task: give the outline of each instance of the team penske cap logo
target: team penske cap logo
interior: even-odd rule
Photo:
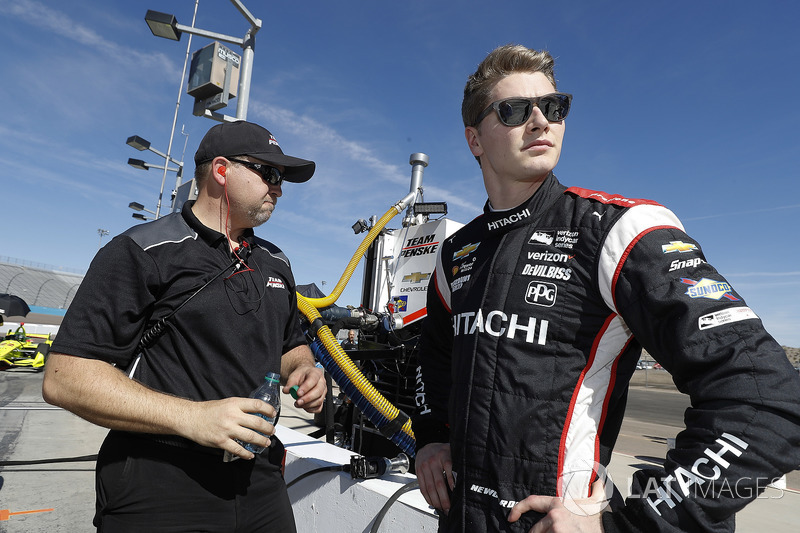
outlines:
[[[676,252],[683,253],[692,252],[697,250],[697,246],[691,243],[685,243],[681,241],[671,241],[670,243],[662,245],[662,250],[664,254],[672,253]]]
[[[274,277],[269,277],[266,286],[269,288],[285,289],[285,285],[282,279]]]

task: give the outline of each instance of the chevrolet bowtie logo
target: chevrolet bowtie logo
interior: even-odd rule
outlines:
[[[430,276],[430,273],[413,272],[415,273],[404,276],[402,282],[420,283],[422,281],[428,280]]]
[[[462,249],[454,253],[453,260],[466,257],[471,253],[477,249],[480,243],[473,244],[469,244],[465,245]]]
[[[662,245],[662,250],[664,254],[676,252],[683,253],[695,251],[697,250],[697,246],[693,244],[689,243],[685,243],[681,241],[672,241],[668,244]]]

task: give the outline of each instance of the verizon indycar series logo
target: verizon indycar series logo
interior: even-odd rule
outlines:
[[[708,329],[727,324],[744,320],[760,318],[748,307],[736,307],[701,316],[698,320],[698,326],[700,330]]]
[[[528,244],[551,245],[561,248],[572,248],[578,243],[578,232],[567,230],[537,230],[530,237]]]
[[[529,240],[529,244],[533,244],[552,245],[554,241],[554,232],[550,231],[535,231],[531,236]]]
[[[731,286],[727,283],[704,278],[698,281],[686,278],[681,278],[681,282],[691,286],[685,294],[694,299],[699,298],[703,298],[715,300],[719,300],[723,297],[731,301],[738,301],[740,300],[731,294],[733,290]]]

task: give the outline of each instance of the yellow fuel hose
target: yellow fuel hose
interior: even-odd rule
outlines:
[[[330,294],[326,297],[320,298],[305,298],[298,294],[298,299],[302,298],[318,309],[332,305],[338,298],[346,286],[364,254],[378,234],[380,233],[388,222],[402,210],[396,205],[390,208],[376,223],[370,230],[354,254],[347,266],[343,274]]]
[[[413,456],[414,452],[413,447],[414,438],[410,419],[404,416],[405,420],[397,418],[402,412],[394,406],[371,384],[343,350],[328,326],[323,325],[316,330],[316,335],[337,367],[338,372],[331,372],[331,369],[325,368],[336,378],[336,374],[350,382],[369,404],[379,413],[378,420],[372,420],[368,412],[364,412],[373,424],[382,429],[379,424],[388,421],[397,425],[402,421],[402,426],[395,435],[404,443],[402,447]],[[377,236],[391,219],[403,210],[414,197],[416,193],[410,193],[405,198],[390,208],[372,227],[354,254],[340,279],[329,296],[322,298],[307,298],[297,293],[298,308],[311,324],[322,319],[318,309],[332,305],[338,298],[350,279],[361,258]],[[359,406],[357,399],[350,397]],[[337,382],[340,387],[344,384]]]

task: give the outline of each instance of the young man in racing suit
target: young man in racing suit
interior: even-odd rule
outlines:
[[[443,242],[430,289],[420,351],[420,406],[413,423],[417,442],[416,470],[422,492],[429,504],[442,511],[439,531],[725,531],[734,529],[734,514],[761,492],[768,483],[800,464],[800,381],[779,345],[767,334],[759,318],[705,258],[698,243],[686,234],[674,213],[654,202],[560,185],[552,172],[559,158],[571,96],[556,92],[551,55],[511,44],[491,52],[466,84],[462,109],[467,143],[481,167],[488,198],[483,214]],[[692,397],[686,424],[662,468],[636,472],[629,499],[623,503],[603,477],[624,415],[628,385],[643,346],[671,374],[679,389]]]

